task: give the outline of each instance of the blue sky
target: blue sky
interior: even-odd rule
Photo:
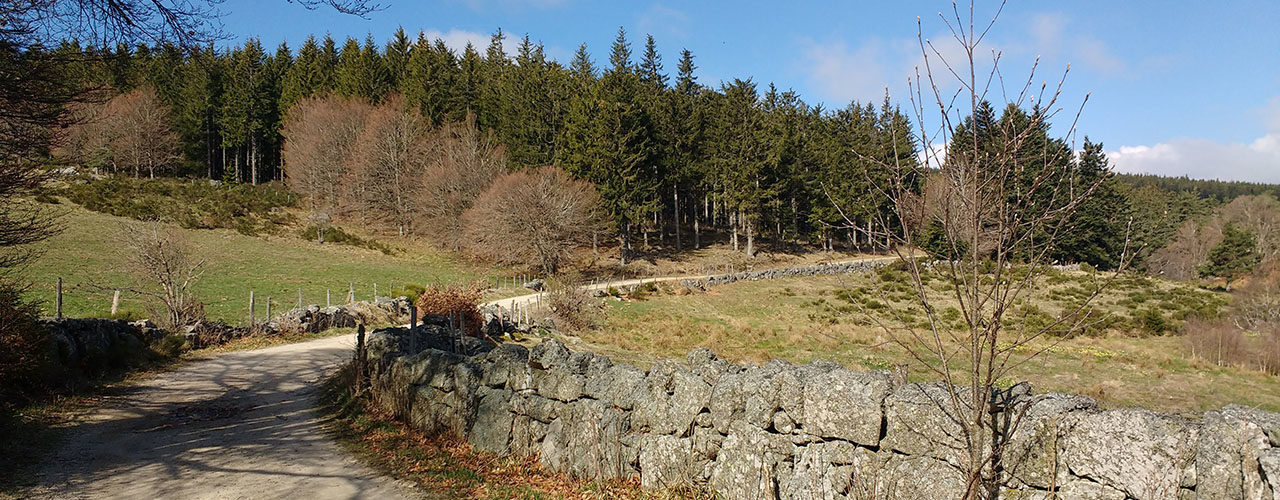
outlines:
[[[1061,2],[1015,1],[1006,6],[983,47],[1002,52],[1001,68],[1007,82],[1026,81],[1031,62],[1041,57],[1035,82],[1047,81],[1052,88],[1070,63],[1056,131],[1063,134],[1086,92],[1091,94],[1078,124],[1080,134],[1104,143],[1117,170],[1210,178],[1280,182],[1280,28],[1280,3],[1259,0],[1222,2],[1114,1]],[[711,85],[727,79],[752,77],[758,82],[796,90],[807,102],[838,108],[852,100],[879,102],[887,86],[897,102],[906,108],[906,81],[920,61],[916,18],[921,17],[924,36],[940,45],[944,54],[955,51],[938,11],[950,12],[951,2],[916,0],[884,2],[716,2],[537,0],[445,0],[429,2],[382,0],[388,7],[363,19],[323,10],[309,11],[296,4],[277,0],[226,0],[224,27],[237,41],[254,35],[270,47],[286,39],[294,49],[310,33],[363,39],[368,34],[382,42],[399,26],[412,34],[422,31],[459,48],[469,40],[483,47],[497,27],[512,35],[508,50],[524,34],[544,44],[549,55],[566,62],[579,43],[585,43],[599,66],[606,62],[610,43],[620,26],[627,30],[637,53],[645,34],[654,34],[668,71],[673,71],[681,49],[688,48],[695,54],[700,82]],[[990,17],[998,3],[980,1],[977,13]]]

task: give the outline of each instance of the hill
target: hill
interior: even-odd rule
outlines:
[[[353,285],[358,299],[372,296],[375,282],[381,294],[387,294],[387,286],[409,283],[423,284],[465,282],[490,279],[486,269],[457,261],[424,245],[410,242],[397,243],[404,249],[391,256],[375,250],[332,244],[322,245],[293,236],[248,236],[231,229],[180,229],[200,258],[207,259],[204,274],[195,287],[210,318],[243,323],[248,317],[248,294],[252,289],[258,298],[258,316],[264,314],[265,297],[271,296],[274,312],[296,306],[300,289],[305,303],[324,303],[328,289],[334,303],[345,301],[348,287]],[[34,284],[28,293],[43,301],[44,314],[53,315],[57,278],[64,279],[64,316],[109,316],[112,289],[134,284],[125,269],[126,255],[118,239],[123,224],[139,224],[131,219],[90,211],[75,204],[63,203],[63,233],[36,246],[43,254],[24,270],[23,276]],[[144,307],[138,296],[122,292],[120,316],[145,317]]]

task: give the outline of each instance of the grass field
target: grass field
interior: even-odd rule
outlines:
[[[834,360],[852,369],[888,369],[895,363],[915,364],[910,373],[915,380],[929,379],[925,370],[859,311],[884,311],[880,309],[850,307],[856,301],[872,304],[878,300],[906,299],[902,292],[893,292],[874,300],[865,293],[881,276],[870,274],[742,282],[716,287],[705,293],[686,295],[656,292],[643,301],[610,301],[602,327],[579,334],[588,347],[642,365],[663,357],[680,357],[696,346],[705,346],[736,362],[760,362],[776,357],[802,363],[817,359]],[[1221,367],[1188,359],[1176,330],[1186,315],[1211,312],[1227,303],[1225,296],[1184,285],[1142,277],[1121,280],[1097,302],[1099,313],[1110,313],[1105,327],[1066,340],[1046,339],[1031,348],[1050,348],[1048,352],[1017,368],[1008,382],[1029,381],[1037,392],[1069,392],[1089,395],[1115,406],[1139,406],[1170,411],[1204,410],[1235,402],[1280,411],[1280,378],[1256,371]],[[1085,273],[1058,273],[1041,286],[1033,302],[1041,315],[1052,316],[1078,298],[1089,279]]]
[[[297,305],[300,288],[304,304],[324,304],[329,289],[333,303],[345,302],[349,285],[354,285],[357,301],[371,298],[376,282],[380,295],[386,295],[389,284],[398,288],[405,283],[423,284],[469,282],[489,279],[498,271],[459,261],[421,244],[395,243],[401,250],[390,256],[374,250],[331,244],[322,245],[291,236],[247,236],[230,229],[202,230],[182,230],[199,257],[207,259],[203,275],[195,288],[210,318],[240,323],[247,321],[249,291],[255,292],[259,318],[265,313],[265,299],[270,295],[274,314]],[[29,293],[43,302],[44,313],[52,315],[57,278],[64,279],[64,316],[109,316],[112,289],[135,284],[125,268],[126,255],[117,239],[123,224],[137,224],[132,220],[89,211],[68,203],[55,206],[65,212],[61,220],[66,230],[37,247],[44,253],[24,271],[24,276],[34,283]],[[138,296],[121,293],[121,316],[146,317],[143,305]]]

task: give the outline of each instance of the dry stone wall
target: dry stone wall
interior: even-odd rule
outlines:
[[[732,283],[739,281],[756,281],[765,279],[844,274],[869,271],[898,262],[896,259],[862,260],[838,263],[828,263],[761,270],[712,275],[702,278],[682,280],[681,284],[685,286],[703,288]]]
[[[554,339],[529,349],[516,345],[483,346],[472,341],[465,356],[449,350],[459,343],[442,339],[444,329],[429,326],[411,334],[405,328],[380,330],[368,337],[367,362],[375,403],[421,429],[462,435],[478,449],[504,455],[537,455],[548,469],[586,478],[638,477],[645,488],[697,484],[727,499],[772,499],[957,498],[963,489],[958,434],[946,404],[947,390],[939,384],[896,384],[886,371],[853,372],[828,361],[797,365],[778,360],[756,366],[731,365],[704,348],[692,351],[684,361],[661,361],[646,371],[585,351],[572,352]],[[1280,415],[1232,405],[1194,419],[1137,409],[1103,410],[1090,397],[1062,394],[1034,394],[1023,384],[995,395],[1001,418],[1023,415],[1015,432],[1001,438],[1006,450],[1003,466],[1011,478],[1002,498],[1067,499],[1280,499]],[[413,353],[410,345],[425,346]]]

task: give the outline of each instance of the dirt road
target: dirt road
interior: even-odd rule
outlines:
[[[323,431],[320,414],[313,407],[318,381],[351,355],[355,337],[348,335],[303,343],[220,355],[213,359],[196,362],[120,390],[84,420],[73,427],[39,473],[38,487],[27,494],[34,498],[81,499],[272,499],[293,498],[306,500],[415,498],[412,488],[378,474],[347,454]]]

